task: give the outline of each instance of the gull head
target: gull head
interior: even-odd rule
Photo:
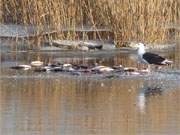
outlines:
[[[137,46],[138,55],[139,53],[140,55],[145,53],[145,45],[143,43],[138,43]]]
[[[146,44],[144,44],[140,42],[141,43],[137,43],[131,42],[133,43],[130,43],[129,47],[133,48],[137,51],[139,55],[141,55],[145,53],[145,47],[146,49],[145,45]]]
[[[142,43],[137,43],[137,45],[138,49],[143,48],[145,48],[145,45]]]

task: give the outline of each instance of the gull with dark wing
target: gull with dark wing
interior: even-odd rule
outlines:
[[[161,56],[160,55],[149,52],[146,52],[145,49],[145,45],[142,43],[138,43],[137,46],[138,50],[137,48],[138,58],[138,59],[141,63],[148,64],[148,67],[149,69],[151,64],[156,65],[169,65],[173,63],[174,62],[169,60],[165,58],[164,58]]]

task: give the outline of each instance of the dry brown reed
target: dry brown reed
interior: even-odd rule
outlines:
[[[125,43],[130,41],[157,42],[165,42],[169,40],[169,35],[172,34],[173,35],[176,30],[174,28],[169,29],[164,26],[171,24],[177,24],[179,19],[180,13],[180,2],[177,0],[114,0],[108,1],[110,0],[0,0],[1,4],[0,21],[7,23],[11,23],[27,25],[38,25],[40,29],[38,30],[44,29],[44,26],[53,28],[54,30],[58,30],[58,35],[57,33],[56,38],[65,39],[78,39],[78,34],[75,30],[76,27],[81,26],[90,26],[94,28],[103,27],[109,27],[112,31],[112,33],[108,33],[107,38],[112,34],[114,39],[119,46],[127,45]],[[92,34],[94,34],[93,38],[100,38],[101,40],[102,33],[97,31]],[[83,32],[82,39],[88,39],[87,32]],[[72,29],[66,32],[60,30],[64,28],[70,28]],[[49,35],[48,37],[53,37]]]

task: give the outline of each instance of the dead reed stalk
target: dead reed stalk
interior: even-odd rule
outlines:
[[[35,25],[40,26],[40,31],[45,27],[49,27],[55,29],[53,30],[58,30],[59,34],[58,33],[57,38],[75,39],[79,36],[75,31],[72,30],[79,26],[90,26],[94,28],[109,26],[113,33],[116,43],[120,46],[126,45],[125,43],[133,40],[137,41],[148,42],[164,42],[168,41],[169,34],[175,31],[166,28],[166,25],[170,24],[174,24],[178,23],[179,18],[180,14],[180,2],[177,0],[114,0],[108,1],[110,0],[17,0],[0,0],[0,21],[6,23],[11,23],[27,25]],[[71,30],[65,33],[60,30],[65,28],[71,28]],[[100,38],[101,34],[97,32],[93,37],[96,38],[96,37]],[[87,33],[84,33],[83,38],[88,39]]]

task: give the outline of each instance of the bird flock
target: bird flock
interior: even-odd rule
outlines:
[[[33,61],[28,65],[19,65],[11,67],[11,69],[22,70],[32,70],[35,72],[52,72],[69,73],[73,75],[91,74],[95,74],[114,73],[119,73],[127,75],[141,75],[148,74],[150,73],[150,69],[149,66],[152,65],[168,65],[173,63],[173,62],[162,57],[157,54],[152,53],[148,52],[145,51],[145,45],[142,43],[138,43],[137,45],[136,43],[137,50],[137,54],[140,62],[148,65],[148,68],[140,69],[139,69],[135,67],[126,67],[122,65],[118,65],[108,66],[100,65],[96,63],[94,64],[80,64],[62,63],[53,63],[45,64],[41,61]]]
[[[53,63],[45,64],[41,61],[32,61],[30,64],[26,65],[20,65],[12,66],[11,69],[19,70],[30,71],[28,70],[35,72],[43,72],[50,73],[48,72],[63,73],[69,73],[73,75],[84,75],[89,74],[87,75],[98,74],[116,73],[119,73],[129,75],[138,75],[145,74],[149,72],[147,69],[143,69],[139,70],[138,68],[132,67],[125,67],[121,65],[107,66],[96,64],[98,63],[92,64],[82,64],[76,65],[78,64],[64,63]]]

